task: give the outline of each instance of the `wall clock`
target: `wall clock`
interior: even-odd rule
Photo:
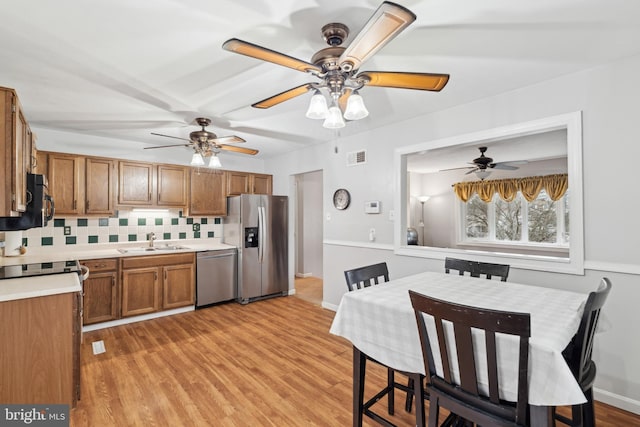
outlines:
[[[339,189],[334,192],[333,198],[333,202],[336,209],[343,210],[349,206],[351,197],[349,192],[345,189]]]

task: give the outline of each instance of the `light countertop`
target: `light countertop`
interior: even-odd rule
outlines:
[[[65,273],[61,274],[56,274],[40,276],[25,277],[10,279],[5,279],[0,282],[0,302],[53,295],[72,292],[81,292],[81,287],[78,275],[77,273]]]
[[[138,248],[148,246],[147,242],[135,242],[80,245],[68,245],[63,249],[56,247],[27,248],[27,252],[21,256],[0,257],[0,266],[9,266],[34,263],[92,259],[155,255],[163,255],[188,252],[198,252],[212,250],[232,249],[236,247],[224,244],[217,237],[212,239],[174,240],[167,241],[157,240],[153,246],[176,245],[185,247],[185,249],[166,251],[132,252],[122,253],[117,249]]]

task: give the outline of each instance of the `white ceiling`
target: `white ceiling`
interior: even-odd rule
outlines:
[[[321,122],[304,118],[310,96],[304,95],[266,110],[250,108],[250,104],[316,78],[294,70],[224,51],[220,45],[234,36],[307,61],[325,45],[319,29],[328,22],[344,22],[352,31],[349,42],[382,1],[378,0],[279,0],[92,0],[2,0],[0,35],[0,86],[16,88],[31,127],[126,140],[132,151],[177,141],[150,135],[152,131],[185,138],[194,129],[194,117],[211,117],[211,130],[222,136],[234,134],[247,140],[245,146],[261,150],[258,159],[333,139],[335,132],[321,127]],[[364,120],[348,123],[339,135],[347,136],[581,70],[640,52],[640,2],[629,0],[409,0],[397,2],[415,12],[418,20],[361,67],[365,70],[449,73],[452,79],[441,93],[397,89],[365,88],[361,91],[371,115]],[[87,144],[99,144],[100,139],[86,138]]]

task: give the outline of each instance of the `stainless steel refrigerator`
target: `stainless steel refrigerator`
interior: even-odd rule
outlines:
[[[236,246],[238,250],[238,302],[245,304],[254,300],[275,296],[286,295],[288,291],[288,200],[287,196],[277,196],[244,194],[239,196],[228,197],[227,215],[223,224],[224,243]]]

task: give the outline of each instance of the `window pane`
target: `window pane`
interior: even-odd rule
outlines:
[[[506,202],[498,196],[495,196],[496,218],[496,239],[501,240],[517,241],[521,240],[522,228],[522,209],[520,196],[511,202]]]
[[[529,203],[528,218],[528,223],[529,241],[533,242],[552,243],[556,243],[557,229],[556,204],[548,196],[543,189],[535,201]]]
[[[471,238],[484,238],[488,237],[488,205],[484,202],[475,194],[468,201],[466,204],[466,237]]]

